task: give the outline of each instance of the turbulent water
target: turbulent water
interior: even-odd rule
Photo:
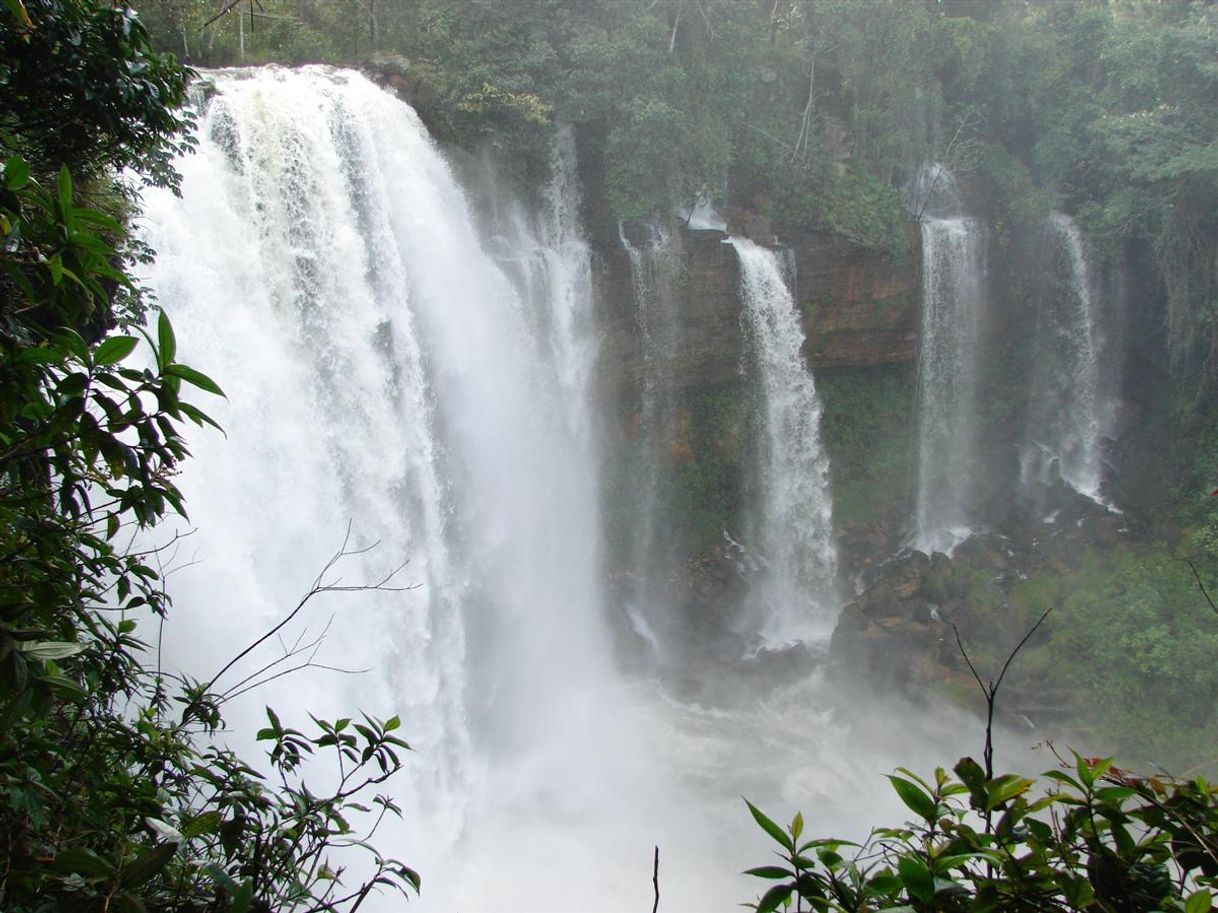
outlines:
[[[1057,475],[1078,491],[1094,499],[1100,499],[1102,478],[1101,443],[1106,431],[1101,383],[1101,337],[1083,240],[1076,224],[1067,214],[1054,213],[1050,220],[1052,235],[1066,256],[1069,280],[1064,294],[1056,295],[1037,310],[1033,383],[1029,399],[1031,406],[1029,442],[1023,454],[1024,481],[1052,482]]]
[[[266,684],[227,706],[235,746],[257,755],[246,738],[270,703],[289,725],[308,728],[307,715],[399,714],[414,750],[392,788],[407,817],[378,831],[377,846],[423,871],[423,910],[613,910],[646,908],[652,901],[652,847],[660,845],[662,905],[668,911],[718,909],[756,896],[760,887],[737,873],[766,860],[769,849],[739,801],[744,793],[782,818],[801,806],[823,833],[860,833],[863,822],[897,814],[881,774],[901,762],[924,767],[960,751],[921,753],[917,740],[893,739],[893,721],[856,701],[842,720],[821,677],[752,692],[741,684],[734,704],[712,708],[676,703],[648,677],[625,677],[608,637],[601,560],[599,417],[589,388],[597,350],[589,250],[579,224],[572,137],[559,131],[541,204],[526,207],[487,187],[462,187],[412,110],[352,72],[272,69],[210,73],[200,94],[197,154],[181,159],[182,197],[149,191],[142,234],[159,254],[144,278],[176,324],[182,359],[220,380],[229,398],[209,406],[227,434],[198,430],[181,481],[196,531],[180,541],[167,578],[175,602],[163,660],[191,675],[208,676],[293,607],[350,532],[349,554],[323,578],[345,590],[378,580],[405,560],[395,591],[320,593],[278,639],[217,685],[229,689],[262,664],[315,666]],[[802,620],[818,606],[779,597],[801,583],[823,593],[833,573],[825,458],[816,438],[819,411],[791,299],[773,254],[737,240],[765,410],[762,474],[769,484],[759,538],[781,584],[773,621]],[[401,903],[382,897],[362,909],[399,910]],[[919,733],[939,725],[920,712]]]
[[[832,527],[832,500],[829,482],[829,460],[820,440],[821,404],[802,354],[804,337],[796,305],[775,252],[743,239],[731,239],[740,262],[742,302],[754,356],[763,420],[759,423],[757,468],[761,505],[751,538],[766,567],[758,580],[762,612],[758,630],[769,639],[780,640],[809,634],[832,624],[838,607],[835,595],[837,559]]]
[[[411,778],[438,842],[457,839],[468,825],[464,810],[511,779],[513,763],[531,767],[526,782],[562,782],[593,753],[604,719],[612,718],[615,689],[596,579],[599,525],[587,387],[593,351],[589,255],[578,229],[569,137],[556,148],[552,185],[541,217],[500,242],[511,268],[487,252],[451,173],[413,112],[356,75],[317,70],[263,70],[212,76],[214,90],[199,124],[200,152],[182,161],[183,199],[148,198],[146,238],[160,253],[148,280],[170,312],[192,363],[223,380],[231,400],[217,411],[230,439],[202,436],[182,485],[198,528],[197,563],[170,578],[182,618],[176,649],[191,672],[266,628],[304,591],[351,526],[353,546],[379,542],[375,551],[346,560],[334,573],[345,585],[377,580],[385,568],[410,560],[397,579],[418,589],[324,604],[338,615],[323,651],[329,662],[376,669],[355,684],[332,680],[301,701],[299,681],[275,696],[320,712],[357,702],[371,710],[401,711],[427,775],[414,766]]]
[[[924,551],[949,550],[970,532],[975,495],[978,422],[976,391],[979,367],[982,309],[984,305],[984,233],[979,223],[958,214],[960,200],[950,173],[938,166],[923,170],[915,199],[921,214],[923,306],[917,369],[918,435],[918,484],[916,496],[915,547]]]

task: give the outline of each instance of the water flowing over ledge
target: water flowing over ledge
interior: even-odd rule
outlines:
[[[973,220],[959,215],[960,201],[954,178],[944,167],[937,165],[922,170],[914,197],[921,215],[923,292],[922,321],[917,363],[918,459],[914,546],[924,552],[949,551],[971,531],[975,493],[978,422],[976,395],[984,302],[985,240],[983,228]]]
[[[739,255],[744,316],[751,337],[764,419],[759,438],[758,470],[761,503],[753,537],[766,566],[758,585],[761,617],[755,624],[762,635],[776,641],[813,634],[833,621],[838,607],[836,596],[837,557],[833,537],[829,460],[820,440],[821,403],[802,355],[804,336],[793,298],[775,252],[736,237],[730,241]]]

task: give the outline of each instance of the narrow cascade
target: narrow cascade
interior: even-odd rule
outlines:
[[[631,506],[633,536],[630,545],[631,589],[626,602],[627,617],[635,633],[651,649],[653,662],[663,666],[669,658],[666,641],[681,634],[670,630],[673,618],[655,585],[671,556],[662,545],[668,521],[660,501],[666,450],[672,446],[677,429],[673,426],[672,361],[680,341],[680,326],[676,306],[676,290],[681,268],[680,235],[648,225],[648,237],[640,247],[631,242],[624,229],[618,229],[621,242],[629,257],[643,371],[639,402],[639,451],[631,472],[634,502]]]
[[[144,238],[159,254],[145,277],[177,327],[184,359],[222,382],[230,398],[208,406],[228,435],[198,431],[181,482],[191,514],[190,560],[169,578],[176,605],[166,659],[196,676],[213,671],[296,604],[351,527],[351,547],[380,543],[375,550],[348,558],[328,577],[349,585],[379,580],[386,569],[410,561],[395,582],[418,588],[315,600],[302,620],[308,642],[334,618],[317,663],[374,671],[358,677],[311,672],[273,682],[252,696],[251,717],[269,703],[302,726],[314,715],[399,712],[413,747],[402,804],[425,814],[426,826],[391,851],[442,874],[473,820],[488,803],[510,819],[512,804],[580,817],[597,798],[582,786],[615,751],[608,745],[618,690],[601,609],[595,448],[588,385],[595,354],[588,247],[579,233],[572,139],[561,134],[553,158],[554,177],[539,215],[504,234],[492,256],[448,167],[413,111],[353,72],[312,68],[214,72],[198,124],[199,153],[181,159],[182,197],[150,191],[145,202]]]
[[[1105,432],[1100,371],[1101,342],[1083,239],[1075,222],[1067,214],[1055,213],[1050,218],[1051,231],[1066,256],[1069,270],[1069,285],[1065,295],[1057,295],[1037,313],[1034,371],[1028,444],[1023,455],[1023,480],[1049,483],[1059,477],[1081,493],[1100,501],[1102,470],[1100,443]]]
[[[739,259],[745,318],[754,355],[764,423],[757,436],[757,470],[761,505],[750,539],[766,566],[759,580],[759,601],[764,615],[757,629],[762,636],[775,641],[815,634],[832,621],[836,606],[837,553],[833,535],[829,461],[820,441],[821,404],[801,351],[805,340],[793,295],[784,279],[783,268],[774,252],[745,239],[731,238]]]
[[[969,533],[972,523],[976,481],[974,467],[978,430],[976,391],[984,288],[984,234],[975,220],[952,214],[959,211],[959,197],[951,173],[940,166],[925,169],[917,185],[922,195],[915,195],[915,211],[921,213],[923,306],[918,359],[918,482],[915,524],[915,547],[924,551],[948,551]]]

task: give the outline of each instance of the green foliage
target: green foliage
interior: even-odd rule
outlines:
[[[178,111],[187,74],[170,59],[152,54],[138,20],[102,0],[5,0],[0,9],[7,55],[0,71],[0,556],[0,905],[15,913],[56,910],[329,910],[358,903],[377,886],[417,892],[418,874],[365,843],[382,818],[400,811],[384,796],[362,805],[361,797],[401,767],[397,720],[315,721],[316,735],[285,728],[269,710],[271,781],[215,742],[225,703],[260,679],[221,682],[231,663],[204,684],[159,673],[137,631],[139,618],[164,618],[171,603],[161,584],[156,549],[135,551],[132,537],[185,508],[173,478],[187,453],[182,427],[215,424],[191,399],[192,394],[224,395],[214,380],[177,360],[177,338],[163,312],[152,335],[139,323],[145,304],[126,270],[129,247],[121,220],[85,202],[81,187],[107,205],[123,198],[110,169],[137,169],[146,181],[173,187],[172,157],[188,144],[175,133],[188,122]],[[350,854],[332,860],[340,846],[363,848],[370,863],[358,885],[343,886],[338,878]],[[335,767],[331,790],[311,790],[301,778],[308,755]]]
[[[1211,611],[1202,598],[1187,566],[1162,553],[1143,556],[1117,550],[1105,556],[1089,555],[1060,610],[1060,629],[1054,632],[1054,650],[1057,657],[1088,656],[1089,662],[1068,664],[1064,676],[1077,688],[1086,689],[1088,714],[1100,730],[1117,739],[1112,749],[1127,757],[1169,764],[1194,764],[1208,759],[1205,747],[1218,732],[1213,710],[1218,694],[1218,676],[1211,658],[1218,654],[1218,640]]]
[[[835,520],[840,525],[856,524],[867,526],[899,516],[904,520],[911,502],[913,470],[914,385],[910,366],[826,369],[817,372],[816,383],[823,405],[822,432],[831,460]]]
[[[742,485],[743,431],[746,420],[744,392],[736,385],[727,384],[716,388],[699,390],[686,396],[677,414],[676,433],[669,455],[675,465],[663,478],[659,497],[668,515],[681,518],[680,545],[684,554],[705,554],[722,544],[722,529],[739,528],[744,502]]]
[[[749,803],[753,818],[777,845],[781,864],[751,868],[745,873],[773,883],[751,908],[768,913],[795,902],[817,911],[898,910],[921,911],[1036,910],[1040,911],[1117,910],[1144,913],[1154,910],[1200,913],[1211,909],[1218,868],[1218,790],[1202,779],[1191,780],[1129,776],[1106,760],[1075,757],[1075,765],[1049,770],[1039,782],[1009,773],[989,778],[975,761],[965,757],[955,766],[955,777],[939,768],[930,782],[904,769],[889,778],[898,796],[915,817],[899,826],[874,828],[862,844],[830,838],[803,840],[804,822],[800,814],[784,830]]]
[[[69,165],[77,178],[130,168],[154,184],[174,186],[178,180],[170,162],[189,141],[183,132],[190,119],[182,110],[189,71],[178,66],[171,56],[154,53],[147,32],[132,11],[122,6],[66,0],[8,0],[0,6],[0,141],[10,154],[20,154],[41,177],[52,176],[63,165]]]
[[[931,569],[925,585],[927,598],[942,606],[960,628],[972,658],[983,668],[1001,664],[1004,654],[1047,608],[1055,609],[1040,635],[1027,644],[1013,678],[1012,709],[1040,708],[1058,730],[1126,763],[1181,769],[1212,763],[1210,746],[1218,735],[1218,719],[1212,711],[1218,699],[1218,676],[1210,659],[1218,649],[1215,615],[1199,589],[1189,566],[1165,548],[1114,546],[1073,547],[1051,537],[1044,545],[1047,560],[1039,570],[1022,577],[996,576],[998,569],[980,550],[973,558],[963,548]],[[1193,561],[1206,587],[1214,593],[1214,560],[1196,551]]]
[[[1027,167],[1003,147],[995,144],[983,144],[974,151],[974,158],[971,164],[984,186],[992,216],[1001,231],[1007,223],[1026,224],[1046,218],[1050,210],[1049,194],[1036,186]]]

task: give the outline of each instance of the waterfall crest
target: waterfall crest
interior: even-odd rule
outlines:
[[[793,295],[784,279],[783,268],[774,252],[745,239],[731,238],[739,259],[744,316],[755,360],[763,419],[758,439],[757,473],[760,492],[760,512],[752,540],[767,566],[760,580],[760,600],[765,613],[758,630],[769,639],[780,640],[817,630],[818,622],[831,622],[837,607],[835,600],[837,556],[832,527],[832,497],[829,481],[829,460],[820,440],[821,404],[802,353],[804,337]]]
[[[925,552],[949,550],[970,532],[976,483],[974,462],[977,449],[978,421],[976,394],[985,270],[983,230],[974,220],[958,215],[959,196],[954,179],[943,166],[930,166],[918,181],[921,219],[923,307],[917,367],[918,437],[918,479],[915,522],[915,547]]]

